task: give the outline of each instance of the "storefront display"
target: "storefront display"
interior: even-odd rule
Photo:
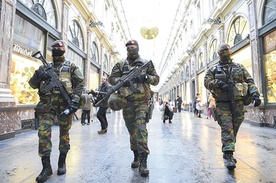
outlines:
[[[271,32],[271,33],[264,37],[264,58],[266,75],[267,89],[267,97],[268,103],[272,103],[276,102],[276,52],[275,48],[276,44],[276,31]]]
[[[10,80],[10,88],[12,91],[13,96],[14,94],[16,104],[35,104],[40,100],[37,94],[37,90],[32,89],[28,83],[29,80],[34,73],[39,67],[42,63],[36,59],[32,58],[32,54],[39,50],[39,51],[43,51],[43,44],[45,39],[44,37],[44,33],[39,29],[27,21],[17,15],[15,17],[15,22],[14,33],[12,63],[11,67]]]
[[[28,82],[31,77],[35,71],[41,64],[31,59],[27,59],[21,56],[14,54],[12,60],[12,64],[10,86],[11,91],[12,89],[12,94],[14,95],[16,104],[35,104],[38,102],[39,98],[37,94],[37,90],[31,88]]]

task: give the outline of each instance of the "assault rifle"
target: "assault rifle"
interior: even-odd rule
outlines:
[[[230,108],[232,115],[233,122],[235,119],[236,121],[237,114],[240,114],[241,112],[241,111],[238,107],[235,102],[234,91],[234,83],[233,78],[231,72],[232,74],[232,63],[231,65],[228,69],[228,82],[229,90],[228,94],[230,101]]]
[[[107,98],[113,93],[120,89],[126,81],[128,81],[132,82],[135,77],[138,76],[143,69],[148,68],[153,65],[151,59],[150,61],[146,63],[139,67],[136,67],[130,71],[127,75],[123,76],[116,85],[115,85],[105,94],[103,98],[98,101],[98,102],[93,106],[98,107],[101,102]]]
[[[40,92],[46,93],[50,91],[54,88],[58,88],[58,89],[65,100],[67,101],[68,105],[70,105],[71,101],[70,97],[68,93],[63,84],[62,84],[54,70],[54,69],[50,63],[49,65],[43,56],[40,51],[39,51],[34,54],[31,56],[37,59],[41,60],[45,68],[44,69],[45,73],[49,76],[50,83]],[[66,114],[66,115],[70,113],[70,111],[71,110],[67,109],[60,114]],[[76,115],[74,114],[77,119],[78,119]]]

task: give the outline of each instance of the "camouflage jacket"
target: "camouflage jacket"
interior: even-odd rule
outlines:
[[[241,98],[247,94],[247,91],[251,96],[255,94],[259,96],[258,88],[256,87],[253,79],[246,69],[242,64],[232,62],[231,64],[222,65],[218,64],[211,68],[207,71],[204,80],[204,85],[212,94],[216,101],[220,102],[221,101],[230,101],[229,95],[228,92],[223,92],[219,87],[219,81],[221,80],[226,83],[229,84],[229,78],[233,78],[233,87],[234,99],[236,100],[243,99]],[[225,76],[226,77],[220,77],[224,72]]]
[[[55,70],[56,73],[62,83],[66,89],[73,102],[79,103],[80,97],[82,93],[84,86],[84,78],[80,68],[73,63],[69,61],[65,61],[58,64],[50,63]],[[49,81],[41,81],[41,79],[39,79],[35,72],[34,75],[30,78],[29,83],[32,88],[40,90],[38,92],[40,99],[39,104],[38,102],[37,108],[41,108],[42,111],[48,110],[51,108],[52,104],[55,100],[55,97],[58,96],[57,98],[62,98],[62,96],[57,95],[61,95],[58,90],[58,89],[55,88],[51,91],[47,93],[40,92],[44,89],[42,88],[46,87],[48,85]],[[43,71],[44,71],[44,65],[43,65],[38,68]],[[65,100],[64,102],[64,106],[66,104]]]
[[[150,86],[151,85],[157,85],[159,82],[159,77],[154,67],[154,65],[146,70],[142,70],[141,74],[145,74],[148,76],[147,80],[143,83],[132,83],[130,87],[122,87],[119,89],[119,93],[124,96],[127,100],[131,101],[138,100],[144,100],[146,101],[152,97],[152,92]],[[121,78],[123,76],[129,73],[136,65],[140,65],[145,63],[148,61],[143,59],[139,58],[138,59],[131,63],[130,64],[127,60],[123,60],[115,64],[112,70],[111,74],[109,78],[109,82],[111,85],[115,85]]]

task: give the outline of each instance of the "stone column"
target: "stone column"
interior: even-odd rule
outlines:
[[[18,121],[20,121],[17,114],[16,115],[16,110],[10,110],[15,105],[15,101],[14,97],[11,93],[10,86],[10,75],[12,59],[13,39],[13,27],[15,16],[16,4],[16,0],[2,0],[0,3],[0,62],[0,140],[3,139],[14,136],[15,134],[15,129],[18,129]],[[3,137],[3,135],[7,136],[9,137]]]
[[[260,49],[261,51],[258,34],[257,20],[258,18],[256,12],[256,4],[255,0],[248,0],[247,3],[248,3],[249,21],[250,36],[251,54],[253,71],[253,76],[255,83],[259,89],[260,93],[263,93],[262,89],[261,85],[262,86],[261,68]]]
[[[0,39],[0,71],[0,106],[2,107],[15,105],[15,101],[13,96],[11,95],[10,84],[10,73],[12,60],[13,38],[13,26],[14,22],[16,5],[16,1],[14,0],[2,0],[0,6]]]

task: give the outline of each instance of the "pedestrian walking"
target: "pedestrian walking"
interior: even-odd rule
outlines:
[[[221,128],[221,137],[223,157],[226,161],[226,167],[230,170],[236,169],[236,159],[232,156],[235,151],[235,145],[237,141],[237,136],[239,128],[242,123],[244,119],[244,104],[248,104],[244,100],[247,96],[251,97],[255,108],[261,104],[260,95],[256,86],[253,79],[246,69],[242,64],[236,63],[231,59],[231,50],[228,44],[225,43],[219,46],[218,54],[220,58],[219,63],[214,66],[207,71],[204,80],[204,84],[206,88],[210,91],[215,99],[216,103],[216,107],[215,114],[217,121]]]
[[[108,126],[108,122],[106,117],[106,113],[108,108],[108,102],[107,104],[108,98],[107,98],[105,99],[99,103],[99,108],[97,112],[97,117],[101,124],[101,130],[98,131],[99,134],[105,134],[107,131]],[[102,76],[101,83],[101,84],[99,88],[100,89],[93,91],[97,94],[103,96],[111,89],[111,85],[108,82],[108,81],[107,77]]]
[[[130,136],[130,147],[134,154],[134,160],[131,164],[132,168],[139,168],[140,175],[145,177],[149,175],[149,171],[147,167],[147,157],[150,152],[148,146],[148,135],[146,117],[149,110],[148,107],[148,102],[153,96],[153,91],[151,91],[150,85],[157,85],[159,82],[159,78],[153,64],[150,67],[146,68],[136,77],[135,77],[133,82],[129,81],[125,81],[123,86],[119,90],[119,95],[118,93],[110,97],[109,102],[109,107],[114,110],[118,110],[123,109],[123,117]],[[111,85],[115,85],[123,76],[128,75],[130,71],[136,67],[140,67],[149,61],[141,58],[139,54],[139,46],[137,40],[130,40],[126,43],[127,53],[127,58],[124,60],[115,64],[110,75],[109,80]]]
[[[202,106],[201,99],[199,98],[196,99],[196,104],[197,116],[198,118],[202,118],[201,115],[202,110]]]
[[[199,92],[198,94],[197,92],[194,100],[193,103],[194,112],[194,116],[198,116],[198,111],[196,107],[197,100],[200,96]]]
[[[182,104],[183,102],[181,97],[179,96],[177,96],[177,102],[178,112],[180,113],[182,108]]]
[[[208,100],[208,114],[207,119],[210,118],[211,119],[214,115],[214,111],[216,107],[215,100],[212,95],[213,94],[209,93]]]
[[[83,108],[82,107],[81,123],[83,125],[88,124],[86,125],[90,125],[91,111],[92,105],[90,92],[89,90],[85,90],[85,93],[83,95],[85,98],[85,104]],[[85,122],[87,119],[87,123]]]
[[[72,123],[73,115],[78,109],[80,99],[84,86],[84,78],[82,73],[78,66],[76,66],[73,62],[65,60],[65,46],[63,40],[57,40],[51,44],[53,61],[50,66],[54,68],[58,78],[64,86],[69,95],[71,101],[69,105],[57,87],[51,88],[53,89],[47,93],[45,89],[53,78],[49,78],[45,65],[39,67],[29,81],[31,87],[39,90],[38,92],[40,100],[35,109],[38,114],[39,123],[38,132],[39,142],[38,153],[41,158],[43,167],[42,171],[36,179],[37,182],[45,182],[52,174],[52,170],[50,162],[50,157],[52,149],[51,134],[52,128],[56,116],[57,118],[60,130],[59,143],[59,152],[60,150],[57,174],[61,175],[66,173],[66,160],[67,154],[70,149],[70,142],[69,133]],[[63,113],[67,109],[70,114]]]
[[[169,103],[171,102],[164,102],[164,104],[161,108],[160,106],[160,111],[162,111],[161,120],[162,118],[164,124],[166,120],[169,120],[169,123],[172,123],[172,121],[171,121],[173,117],[174,113],[173,112],[173,108],[171,104]]]

